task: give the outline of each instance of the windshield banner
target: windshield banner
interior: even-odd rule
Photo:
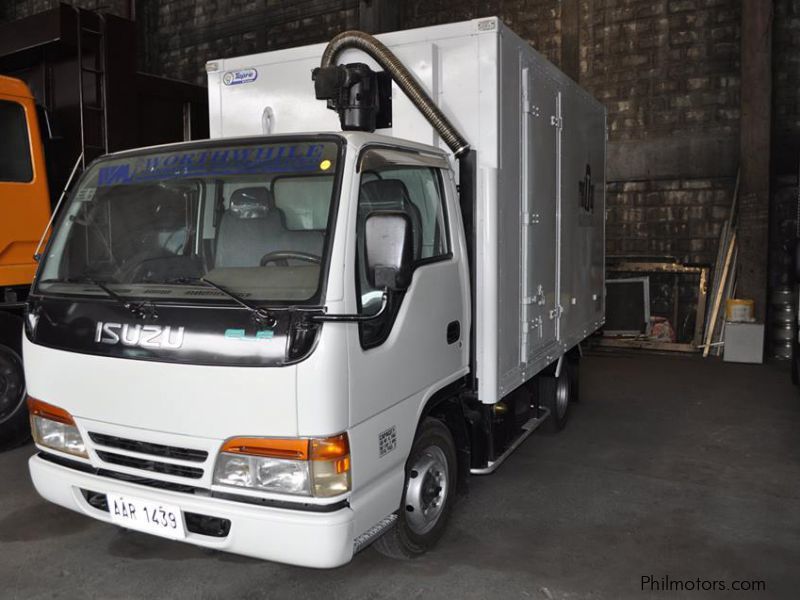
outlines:
[[[325,148],[324,144],[293,144],[287,145],[251,146],[233,148],[186,151],[170,154],[136,157],[127,162],[116,162],[99,168],[97,187],[143,183],[156,180],[208,176],[240,175],[270,173],[327,171],[331,165],[331,160],[322,160]]]

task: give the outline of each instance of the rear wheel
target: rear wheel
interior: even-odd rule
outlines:
[[[30,436],[27,408],[25,404],[25,387],[22,361],[18,354],[4,346],[0,346],[0,450],[12,448],[24,443]]]
[[[558,377],[553,374],[542,374],[537,377],[538,383],[538,404],[548,409],[550,414],[541,427],[546,432],[555,433],[562,430],[565,426],[569,415],[569,406],[571,398],[571,381],[568,364],[564,364]]]
[[[438,419],[428,418],[423,421],[406,464],[406,476],[403,497],[395,525],[375,542],[374,546],[380,553],[393,558],[408,559],[421,555],[434,546],[444,531],[455,496],[457,465],[455,445],[449,429]]]

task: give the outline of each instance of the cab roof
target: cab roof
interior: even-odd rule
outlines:
[[[29,99],[33,99],[33,96],[28,87],[24,82],[18,79],[6,76],[0,75],[0,95],[7,95]]]
[[[345,132],[332,132],[277,134],[254,136],[225,137],[173,143],[125,150],[109,154],[105,157],[120,157],[147,152],[166,150],[173,151],[185,148],[197,148],[212,147],[227,144],[244,143],[269,142],[273,140],[300,139],[339,138],[344,140],[346,144],[356,150],[368,144],[376,144],[407,149],[448,158],[449,154],[441,149],[436,147],[386,135],[364,132],[349,131]]]

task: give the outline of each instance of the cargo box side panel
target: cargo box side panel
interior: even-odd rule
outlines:
[[[483,207],[484,222],[493,224],[494,230],[479,241],[483,248],[480,267],[487,276],[478,286],[478,305],[485,307],[479,326],[478,349],[485,361],[478,361],[479,395],[484,403],[494,403],[515,389],[547,364],[545,356],[557,350],[557,330],[553,308],[557,303],[556,222],[557,180],[557,132],[549,120],[556,114],[558,90],[554,81],[542,77],[540,65],[544,60],[523,41],[502,26],[498,42],[497,75],[499,150],[494,201]],[[495,317],[494,322],[484,316],[490,313]]]
[[[605,193],[605,111],[596,101],[576,91],[574,84],[565,87],[563,110],[562,151],[562,200],[561,289],[560,293],[562,345],[565,350],[571,348],[596,330],[604,323]]]
[[[513,32],[501,26],[498,89],[500,97],[496,219],[497,321],[495,386],[481,385],[479,391],[482,402],[494,403],[531,378],[600,326],[603,320],[605,143],[605,111],[600,104]],[[491,290],[478,289],[479,298],[488,304],[492,301]],[[492,372],[492,364],[479,364],[479,378]]]
[[[523,187],[519,220],[522,237],[520,252],[523,264],[520,299],[522,318],[519,359],[523,367],[523,377],[526,378],[551,362],[558,353],[560,331],[558,314],[559,284],[559,247],[560,201],[559,188],[561,163],[560,152],[562,141],[559,117],[561,113],[561,93],[558,85],[536,61],[532,61],[528,50],[521,53],[522,99],[522,141],[520,155],[522,159]]]
[[[554,81],[560,93],[560,185],[559,195],[560,229],[558,313],[559,311],[559,354],[573,347],[600,327],[604,321],[605,205],[606,118],[604,107],[584,89],[549,62],[542,60],[539,65],[543,73]]]

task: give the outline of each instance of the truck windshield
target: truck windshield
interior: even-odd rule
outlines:
[[[341,146],[338,140],[302,138],[249,144],[185,147],[108,158],[95,163],[86,173],[62,212],[37,282],[37,292],[62,295],[107,295],[97,282],[121,296],[163,301],[216,300],[226,297],[219,290],[203,284],[203,278],[249,300],[259,302],[298,303],[319,301],[327,257],[334,202],[340,174]]]

